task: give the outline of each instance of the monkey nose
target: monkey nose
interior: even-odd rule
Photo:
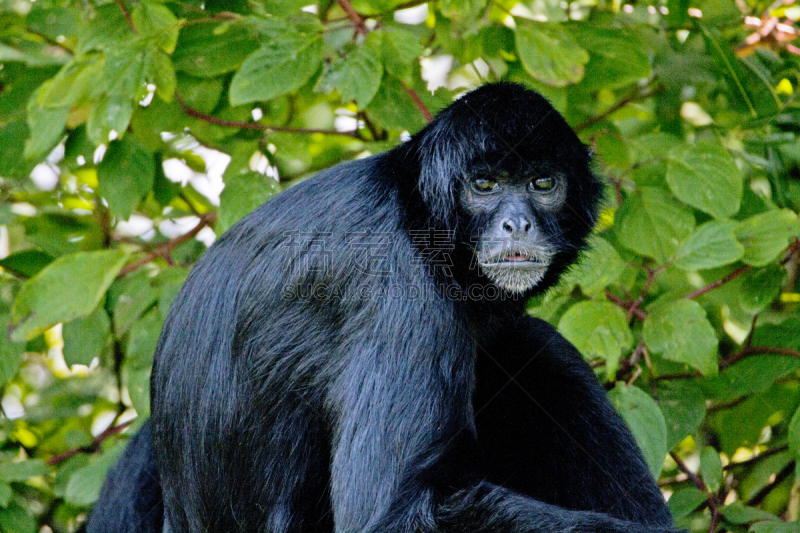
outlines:
[[[500,224],[503,231],[513,237],[517,238],[525,236],[530,231],[532,224],[527,217],[521,215],[519,216],[511,216],[503,219]]]

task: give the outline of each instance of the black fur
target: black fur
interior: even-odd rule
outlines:
[[[124,465],[115,471],[90,519],[88,533],[162,532],[161,524],[146,525],[145,515],[158,512],[162,493],[166,532],[373,533],[426,532],[481,533],[564,532],[652,533],[674,531],[667,508],[629,432],[583,358],[550,325],[524,315],[525,298],[552,285],[582,249],[596,215],[602,186],[591,172],[588,152],[556,111],[539,95],[514,84],[493,84],[473,91],[450,106],[410,141],[383,155],[338,165],[294,187],[262,206],[225,233],[197,264],[172,307],[158,345],[152,380],[152,445],[162,487],[141,482],[151,471],[148,429],[132,441]],[[522,296],[496,289],[474,265],[474,238],[487,221],[470,219],[458,205],[458,192],[475,164],[517,172],[554,172],[566,178],[568,195],[564,207],[553,213],[534,212],[535,227],[557,251],[542,282]]]

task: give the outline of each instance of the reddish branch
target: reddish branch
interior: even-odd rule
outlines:
[[[71,449],[60,454],[47,459],[46,464],[50,466],[56,465],[80,453],[98,453],[101,449],[102,442],[111,436],[120,432],[132,424],[134,420],[130,420],[116,426],[110,427],[105,430],[96,437],[93,440],[89,445]]]
[[[780,471],[777,473],[773,481],[761,489],[751,499],[746,502],[746,505],[751,506],[758,506],[771,492],[794,472],[795,464],[793,460]]]
[[[727,283],[752,269],[751,265],[745,265],[733,271],[721,279],[711,283],[691,293],[684,298],[688,299],[692,299]]]
[[[602,113],[584,121],[575,126],[575,131],[580,131],[596,124],[604,120],[614,113],[628,104],[644,100],[665,90],[665,86],[661,85],[656,88],[646,92],[639,92],[638,90],[630,95],[624,98]]]
[[[404,82],[400,81],[402,86],[412,99],[426,120],[426,121],[430,122],[433,117],[431,113],[424,104],[417,93],[411,88],[407,86]]]
[[[726,470],[738,467],[746,466],[750,466],[766,458],[771,456],[788,450],[788,445],[784,445],[779,447],[764,451],[753,457],[749,459],[743,461],[730,463],[722,468]]]
[[[126,22],[129,27],[134,33],[138,33],[138,32],[135,26],[130,12],[125,5],[123,0],[115,0],[117,5],[122,12],[126,21]]]
[[[312,129],[265,125],[253,122],[245,122],[222,119],[196,110],[188,106],[180,96],[176,92],[175,96],[177,101],[187,115],[204,121],[213,124],[225,127],[265,131],[272,131],[304,134],[317,133],[348,136],[349,137],[358,138],[357,130],[346,131],[342,131],[322,129]]]
[[[364,20],[357,12],[350,3],[349,0],[337,0],[337,2],[342,9],[353,23],[357,32],[366,36],[369,32],[369,31],[364,22]]]
[[[605,291],[606,298],[612,302],[619,307],[626,310],[627,314],[635,316],[641,320],[645,319],[647,315],[644,311],[633,306],[633,302],[628,302],[622,299],[614,294],[607,288]]]
[[[725,368],[735,363],[744,358],[752,355],[765,354],[779,355],[796,358],[800,358],[800,352],[795,350],[785,348],[766,346],[745,346],[730,357],[720,363],[720,369]]]
[[[200,231],[210,224],[215,221],[217,217],[216,213],[207,213],[200,216],[200,222],[187,233],[172,239],[147,254],[138,260],[128,264],[123,267],[116,277],[121,277],[142,267],[159,257],[168,258],[171,251],[182,244],[192,239],[198,235]]]
[[[706,499],[708,506],[712,513],[711,525],[709,531],[713,533],[719,515],[719,511],[714,494],[711,494],[708,488],[700,477],[696,474],[690,471],[686,464],[681,460],[675,452],[670,452],[670,455],[676,463],[681,471],[687,475],[687,476],[697,488],[706,494]]]

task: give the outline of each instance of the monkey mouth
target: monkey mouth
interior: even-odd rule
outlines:
[[[484,262],[480,262],[482,267],[507,268],[532,268],[530,269],[545,268],[548,266],[548,262],[543,260],[538,255],[526,250],[510,250],[493,256]]]

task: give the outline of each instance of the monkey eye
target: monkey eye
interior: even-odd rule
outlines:
[[[556,184],[556,180],[552,177],[542,177],[534,179],[530,182],[529,187],[530,191],[541,192],[548,192],[554,189]]]
[[[472,188],[475,192],[483,194],[491,193],[497,191],[500,187],[496,181],[484,178],[477,178],[471,181]]]

